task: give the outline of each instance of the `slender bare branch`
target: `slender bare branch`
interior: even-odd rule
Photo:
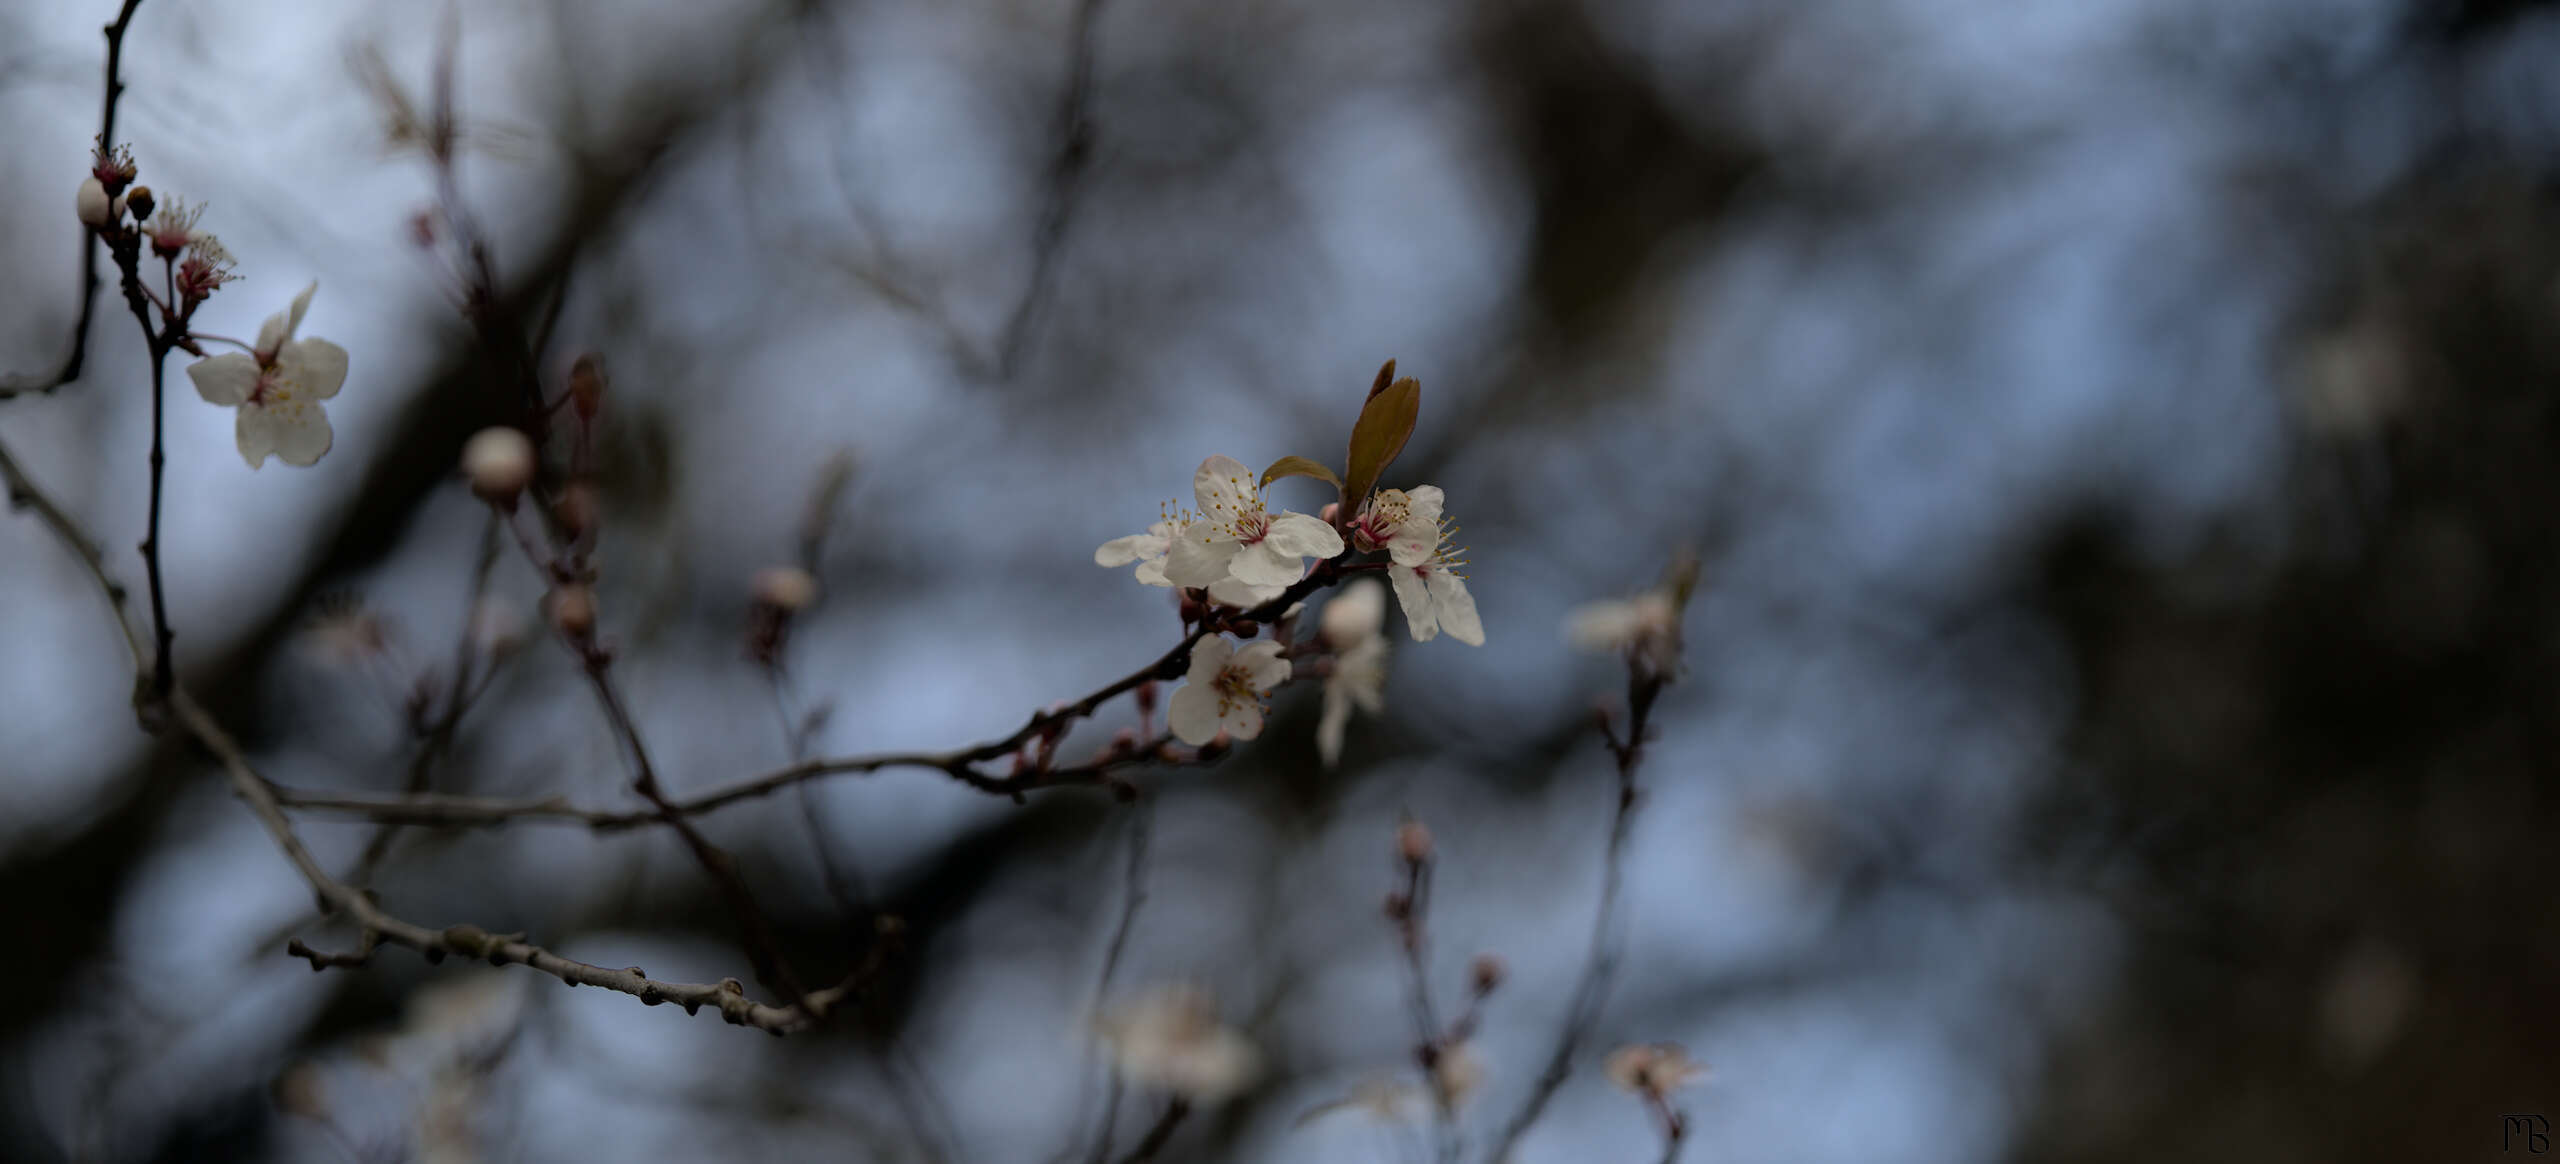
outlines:
[[[1602,732],[1616,765],[1616,802],[1604,855],[1602,891],[1583,968],[1545,1065],[1521,1107],[1505,1125],[1488,1159],[1498,1161],[1508,1159],[1518,1140],[1539,1120],[1548,1102],[1572,1072],[1573,1063],[1599,1018],[1613,984],[1621,952],[1618,922],[1626,848],[1640,802],[1636,779],[1651,712],[1669,677],[1630,658],[1628,729],[1622,738],[1603,719]]]
[[[0,401],[24,394],[45,394],[78,379],[85,365],[86,347],[94,316],[94,306],[101,283],[97,268],[98,237],[93,231],[84,231],[79,286],[79,309],[68,351],[55,368],[45,372],[13,375],[0,379]],[[125,0],[115,20],[103,28],[107,49],[99,138],[100,149],[113,149],[117,105],[126,87],[121,79],[121,59],[124,36],[142,0]]]

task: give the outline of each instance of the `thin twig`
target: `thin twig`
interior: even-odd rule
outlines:
[[[1121,910],[1105,953],[1086,1013],[1092,1019],[1100,1015],[1146,897],[1145,878],[1152,830],[1153,802],[1141,798],[1132,808],[1130,840],[1124,874]],[[1094,1136],[1088,1160],[1093,1164],[1101,1164],[1107,1158],[1124,1089],[1124,1079],[1117,1070],[1108,1072],[1100,1112],[1101,1126]],[[1091,1093],[1094,1073],[1089,1059],[1083,1084],[1079,1088],[1080,1097]],[[1080,1115],[1078,1140],[1082,1140],[1084,1117]],[[1072,1158],[1072,1146],[1062,1159]]]
[[[1057,710],[1037,713],[1007,736],[947,752],[895,752],[804,761],[669,802],[674,813],[690,818],[826,776],[875,772],[899,767],[938,770],[980,791],[1022,799],[1035,789],[1112,783],[1118,771],[1146,764],[1206,762],[1197,752],[1188,761],[1167,755],[1173,741],[1169,733],[1087,764],[1048,768],[1028,767],[1003,776],[990,775],[977,765],[1012,754],[1033,737],[1091,715],[1104,703],[1151,680],[1181,678],[1195,643],[1235,621],[1267,623],[1292,604],[1355,569],[1328,562],[1263,606],[1195,629],[1157,660]],[[287,789],[282,802],[293,808],[349,814],[402,823],[447,826],[500,825],[520,820],[574,823],[605,831],[643,826],[661,819],[663,811],[611,811],[575,807],[558,797],[510,800],[428,795],[394,798],[356,796]]]
[[[1508,1158],[1518,1140],[1537,1122],[1551,1098],[1572,1072],[1573,1061],[1598,1020],[1612,986],[1620,955],[1617,916],[1620,905],[1625,854],[1640,799],[1635,781],[1648,728],[1650,713],[1668,679],[1661,672],[1630,662],[1628,729],[1623,739],[1603,720],[1604,739],[1616,763],[1616,802],[1604,857],[1602,889],[1585,963],[1547,1062],[1521,1107],[1505,1126],[1488,1159],[1499,1162]]]
[[[68,514],[29,477],[5,446],[0,446],[0,484],[5,484],[7,499],[12,508],[32,509],[76,555],[88,569],[106,601],[138,669],[148,660],[141,632],[134,625],[125,604],[127,589],[110,574],[103,552],[83,532]]]
[[[293,941],[288,951],[311,962],[315,970],[360,964],[382,945],[406,946],[437,962],[450,954],[485,959],[493,965],[523,964],[573,985],[597,986],[638,997],[644,1004],[677,1003],[693,1013],[708,1005],[732,1024],[756,1027],[778,1035],[810,1028],[849,995],[849,985],[806,993],[792,1006],[773,1006],[751,1000],[733,978],[711,985],[650,979],[637,967],[618,970],[577,962],[521,940],[521,935],[492,935],[476,926],[458,925],[437,931],[405,921],[382,910],[369,895],[329,876],[295,831],[272,784],[251,766],[239,745],[183,687],[172,686],[166,705],[178,727],[208,751],[226,773],[235,795],[245,802],[315,895],[324,913],[342,915],[359,928],[357,954],[326,953]],[[103,560],[75,522],[49,499],[13,460],[0,453],[0,474],[7,478],[13,502],[36,510],[84,563],[122,620],[122,591],[107,572]],[[127,622],[126,637],[139,677],[147,658],[138,632]]]
[[[1091,115],[1096,28],[1104,0],[1081,0],[1072,18],[1068,80],[1060,96],[1056,123],[1057,150],[1050,163],[1046,196],[1034,238],[1032,271],[1001,335],[997,353],[998,378],[1009,378],[1018,366],[1022,350],[1052,294],[1058,259],[1092,159],[1094,131]]]
[[[98,237],[94,231],[83,230],[79,308],[68,353],[50,372],[15,375],[0,379],[0,401],[26,393],[45,394],[78,379],[85,364],[86,346],[94,315],[94,306],[101,283],[97,268]],[[101,119],[98,140],[101,149],[113,149],[117,104],[125,89],[120,74],[123,37],[142,0],[125,0],[116,20],[103,28],[107,49]]]
[[[479,616],[501,546],[498,514],[493,511],[484,525],[472,571],[470,586],[456,645],[452,676],[439,714],[412,760],[403,785],[405,794],[414,796],[428,791],[435,766],[450,749],[462,717],[481,687],[472,684]],[[360,886],[370,881],[394,843],[402,825],[396,822],[381,822],[370,838],[348,880]]]

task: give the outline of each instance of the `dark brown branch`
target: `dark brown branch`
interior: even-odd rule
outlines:
[[[94,231],[84,231],[79,286],[79,309],[68,352],[55,368],[47,372],[15,375],[0,379],[0,400],[28,393],[45,394],[78,379],[85,365],[86,347],[94,315],[94,306],[101,283],[97,268],[98,237]],[[125,0],[115,21],[103,27],[107,50],[101,120],[98,141],[101,149],[113,149],[117,107],[125,87],[120,75],[123,38],[142,0]]]

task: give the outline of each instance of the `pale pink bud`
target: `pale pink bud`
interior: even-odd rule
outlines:
[[[754,573],[751,586],[752,593],[756,601],[786,613],[794,613],[806,608],[817,598],[819,582],[807,571],[797,567],[766,567]]]
[[[532,481],[536,466],[534,449],[528,437],[514,427],[497,426],[484,429],[469,439],[463,451],[462,468],[475,495],[492,504],[510,506]]]
[[[549,614],[556,627],[565,634],[574,639],[583,639],[593,633],[597,614],[595,598],[591,589],[582,585],[571,585],[554,590],[549,601]]]
[[[104,228],[111,223],[111,200],[99,178],[92,177],[83,180],[79,185],[76,202],[78,217],[85,224],[93,228]]]
[[[1429,859],[1433,850],[1433,835],[1420,821],[1408,820],[1397,826],[1396,843],[1399,855],[1407,862],[1418,863]]]

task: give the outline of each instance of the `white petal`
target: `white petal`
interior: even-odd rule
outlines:
[[[324,411],[318,404],[291,399],[280,403],[243,405],[236,418],[235,435],[240,452],[253,468],[260,467],[265,456],[271,453],[289,464],[306,467],[313,464],[331,448],[333,436]]]
[[[1141,561],[1134,572],[1135,579],[1145,585],[1170,588],[1174,585],[1166,576],[1162,558]]]
[[[290,324],[287,312],[279,312],[270,316],[262,323],[256,339],[256,352],[272,357],[290,337]]]
[[[1283,645],[1276,641],[1264,640],[1250,644],[1235,654],[1234,662],[1245,667],[1250,684],[1255,691],[1266,693],[1291,677],[1293,670],[1291,662],[1281,656]]]
[[[1235,653],[1234,643],[1222,636],[1212,635],[1201,640],[1194,645],[1186,678],[1192,684],[1205,686],[1216,678]]]
[[[1168,722],[1177,738],[1193,746],[1203,745],[1211,741],[1220,730],[1219,697],[1212,687],[1203,682],[1195,681],[1176,691],[1167,704]]]
[[[1415,641],[1428,641],[1438,634],[1438,623],[1432,609],[1432,599],[1418,571],[1400,566],[1391,566],[1387,572],[1394,591],[1407,620],[1409,633]]]
[[[1483,646],[1484,632],[1473,600],[1462,578],[1445,568],[1431,572],[1428,584],[1436,614],[1443,628],[1454,638],[1473,646]]]
[[[1570,644],[1585,650],[1613,650],[1623,647],[1632,639],[1638,623],[1639,613],[1634,603],[1622,601],[1603,601],[1579,607],[1569,613],[1564,632]]]
[[[1264,724],[1264,710],[1257,702],[1243,701],[1230,706],[1223,717],[1218,720],[1219,726],[1239,740],[1250,740],[1258,737]]]
[[[1425,485],[1408,492],[1408,516],[1389,537],[1387,547],[1394,562],[1405,566],[1418,566],[1429,560],[1437,549],[1440,539],[1440,523],[1443,513],[1443,495],[1439,488]]]
[[[1210,585],[1207,589],[1209,598],[1214,602],[1246,609],[1258,607],[1276,597],[1284,590],[1286,586],[1254,586],[1230,577]]]
[[[211,404],[236,407],[246,401],[254,390],[259,376],[259,368],[255,359],[244,353],[226,353],[191,363],[187,369],[188,375],[202,398]]]
[[[1377,637],[1383,626],[1385,607],[1384,587],[1372,578],[1358,578],[1346,586],[1324,606],[1320,616],[1320,631],[1326,642],[1338,650],[1344,650]]]
[[[1285,553],[1329,559],[1341,553],[1344,547],[1338,532],[1329,524],[1317,518],[1292,512],[1284,512],[1274,518],[1264,543]]]
[[[1229,568],[1234,578],[1245,583],[1258,586],[1286,586],[1299,580],[1305,571],[1300,558],[1275,547],[1269,539],[1243,548],[1231,559]]]
[[[1352,710],[1350,696],[1336,684],[1328,682],[1324,692],[1322,713],[1316,731],[1316,743],[1323,767],[1332,768],[1338,763],[1348,721]]]
[[[1169,551],[1169,539],[1151,534],[1136,534],[1114,539],[1098,548],[1094,556],[1095,564],[1105,567],[1118,567],[1137,560],[1161,558]]]
[[[1259,508],[1253,473],[1238,461],[1221,455],[1207,458],[1195,473],[1195,500],[1202,517],[1217,523],[1229,522],[1241,512]]]
[[[1207,522],[1187,526],[1172,542],[1164,567],[1166,577],[1177,585],[1188,587],[1209,586],[1229,576],[1231,562],[1237,555],[1239,544],[1232,539],[1218,536]]]
[[[305,287],[295,298],[290,306],[286,334],[288,338],[298,330],[317,287],[316,279]]]
[[[1442,490],[1437,486],[1423,485],[1407,491],[1409,503],[1408,525],[1435,530],[1444,514],[1445,497]]]
[[[280,350],[277,358],[280,373],[291,378],[296,387],[296,394],[315,400],[325,400],[337,394],[345,379],[348,369],[348,354],[342,347],[328,340],[315,337],[286,343]]]

